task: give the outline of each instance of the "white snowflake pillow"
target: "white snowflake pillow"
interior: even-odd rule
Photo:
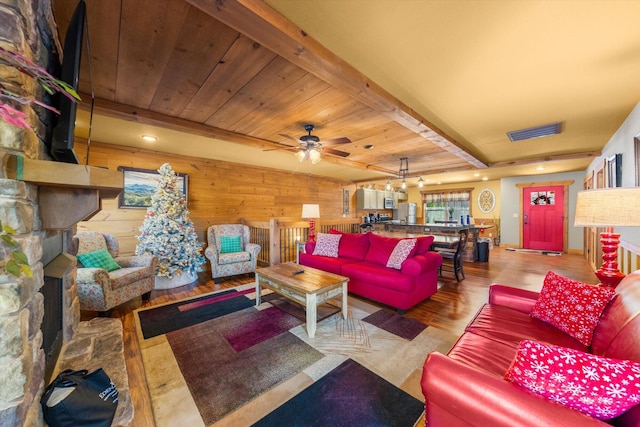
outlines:
[[[619,416],[640,402],[640,363],[626,360],[610,359],[563,347],[545,344],[534,341],[524,340],[519,343],[516,356],[505,376],[505,379],[546,398],[601,420],[607,420]]]
[[[582,283],[561,276],[549,271],[544,280],[544,284],[539,297],[531,311],[530,315],[552,325],[575,338],[587,347],[591,344],[594,330],[606,305],[616,294],[613,288],[599,286]]]
[[[401,265],[408,257],[415,247],[418,239],[402,239],[397,243],[390,256],[386,264],[386,267],[397,269],[401,269]]]
[[[314,250],[312,255],[317,255],[330,257],[337,258],[338,256],[339,243],[342,236],[341,234],[334,234],[318,233]]]

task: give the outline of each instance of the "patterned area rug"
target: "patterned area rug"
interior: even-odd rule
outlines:
[[[348,319],[343,319],[331,306],[319,310],[319,321],[315,338],[309,339],[298,307],[267,291],[261,306],[256,307],[252,284],[191,299],[135,311],[136,325],[157,426],[214,426],[267,425],[336,425],[331,420],[351,420],[348,425],[411,426],[420,418],[423,411],[423,400],[419,384],[422,365],[428,353],[434,350],[445,352],[455,340],[453,336],[410,319],[350,297]],[[302,412],[313,418],[296,418]]]

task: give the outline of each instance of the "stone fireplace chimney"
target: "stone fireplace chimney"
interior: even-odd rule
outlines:
[[[122,187],[122,176],[119,172],[51,161],[46,151],[44,142],[51,129],[50,117],[43,110],[25,109],[33,130],[24,130],[0,120],[0,221],[16,230],[16,239],[27,256],[33,273],[33,278],[19,277],[0,274],[0,425],[43,426],[43,421],[39,400],[55,360],[47,361],[42,342],[51,340],[43,337],[43,330],[48,330],[49,322],[61,322],[60,334],[63,342],[69,342],[79,326],[80,313],[75,281],[75,258],[64,253],[69,246],[77,222],[88,218],[100,210],[101,197],[115,197]],[[50,0],[24,1],[0,0],[0,46],[8,50],[19,52],[44,68],[53,62],[53,50],[59,43]],[[41,99],[43,91],[28,77],[7,66],[0,66],[0,82],[17,93]],[[57,296],[52,298],[61,304],[61,319],[49,315],[50,306],[41,291],[46,278],[61,288]]]

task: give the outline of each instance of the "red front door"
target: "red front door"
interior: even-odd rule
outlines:
[[[564,186],[551,186],[549,187],[529,187],[524,189],[523,194],[523,248],[528,249],[558,251],[563,251],[563,245],[564,231],[563,227],[564,219]]]

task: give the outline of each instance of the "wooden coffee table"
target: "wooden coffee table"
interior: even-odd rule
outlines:
[[[256,306],[261,305],[261,288],[263,287],[271,290],[278,294],[304,306],[306,310],[306,321],[307,331],[310,338],[315,336],[317,317],[317,306],[329,300],[342,297],[341,306],[343,318],[347,319],[347,285],[349,278],[293,263],[284,263],[256,270],[255,274],[256,280]],[[305,272],[298,274],[293,273],[301,270]]]

